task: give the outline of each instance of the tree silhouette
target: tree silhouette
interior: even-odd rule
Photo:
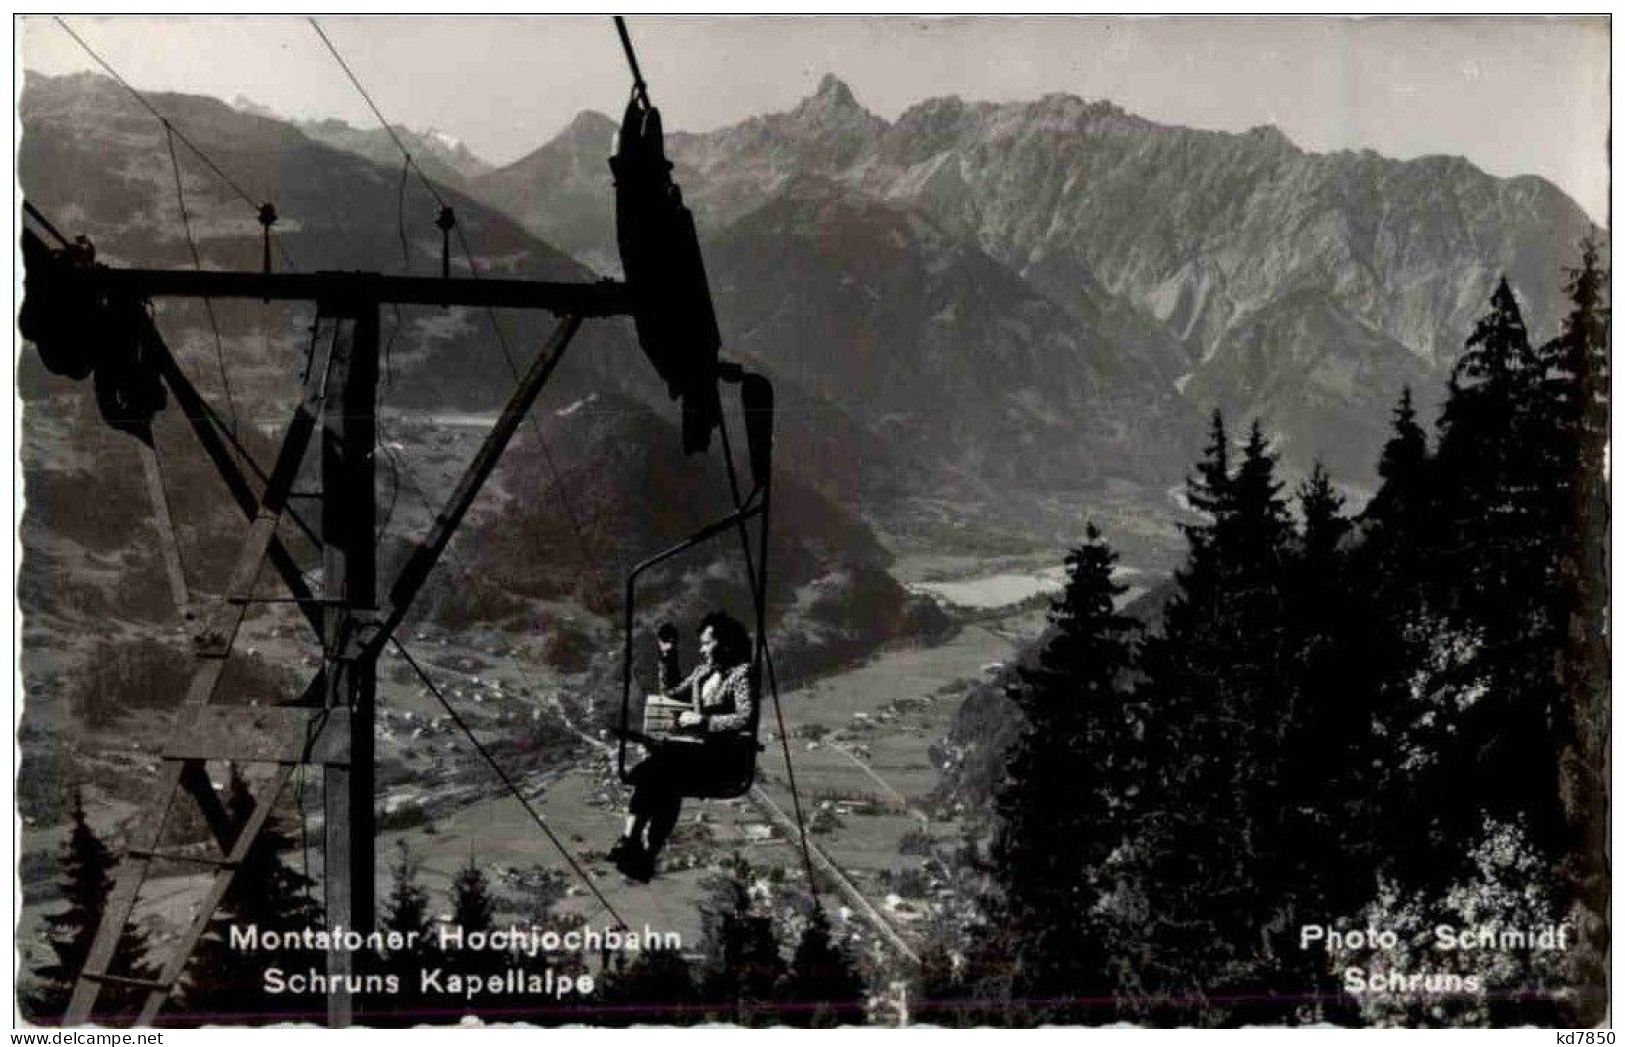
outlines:
[[[1553,665],[1567,629],[1552,600],[1559,573],[1554,548],[1554,485],[1566,484],[1566,474],[1554,473],[1548,371],[1551,360],[1532,349],[1514,296],[1503,278],[1455,368],[1441,422],[1438,459],[1443,517],[1451,529],[1435,546],[1433,559],[1444,573],[1431,575],[1455,626],[1468,640],[1474,698],[1441,711],[1450,737],[1442,742],[1440,774],[1458,782],[1475,782],[1471,797],[1455,796],[1452,807],[1471,802],[1490,817],[1519,825],[1556,866],[1569,847],[1559,796],[1558,760],[1572,731],[1570,703]]]
[[[638,954],[629,962],[620,954],[614,955],[606,966],[599,998],[602,1006],[593,1016],[593,1024],[615,1026],[644,1025],[688,1025],[704,1019],[692,965],[678,951],[650,950]]]
[[[1010,1004],[1040,1021],[1076,1022],[1108,1019],[1112,1012],[1088,1001],[1112,996],[1108,925],[1099,916],[1107,864],[1128,831],[1123,804],[1138,773],[1134,717],[1125,678],[1134,660],[1133,638],[1140,624],[1116,612],[1113,601],[1126,590],[1110,577],[1116,558],[1091,523],[1084,543],[1067,556],[1068,583],[1049,611],[1051,634],[1034,668],[1023,668],[1008,693],[1027,725],[1007,758],[1007,772],[995,800],[997,823],[990,858],[997,890],[987,903],[989,932],[1004,939],[1002,960],[1010,964]],[[983,969],[991,965],[985,945],[974,964]]]
[[[1184,527],[1190,551],[1165,608],[1163,633],[1145,642],[1138,702],[1146,711],[1146,815],[1139,820],[1133,849],[1140,891],[1151,903],[1141,926],[1137,976],[1149,997],[1176,1002],[1174,1007],[1151,1006],[1147,1020],[1220,1023],[1249,1019],[1280,1021],[1289,1013],[1266,999],[1275,986],[1263,976],[1292,934],[1280,909],[1279,850],[1287,841],[1280,790],[1292,694],[1283,606],[1294,533],[1262,425],[1253,424],[1239,464],[1231,472],[1223,420],[1216,412],[1206,454],[1188,488],[1189,503],[1204,513],[1204,520]],[[1251,1006],[1211,1006],[1202,1002],[1215,992],[1259,1001]]]
[[[1434,537],[1432,531],[1437,502],[1436,481],[1426,433],[1417,421],[1410,388],[1406,387],[1393,413],[1392,432],[1381,452],[1377,470],[1381,483],[1361,515],[1363,544],[1358,553],[1358,574],[1383,604],[1384,614],[1405,617],[1419,610],[1424,587],[1419,584]]]
[[[266,993],[263,976],[268,967],[301,965],[309,959],[308,953],[232,949],[229,938],[231,927],[257,927],[262,931],[297,931],[320,925],[320,909],[309,895],[312,879],[286,865],[282,856],[294,848],[294,840],[276,816],[268,817],[233,878],[207,930],[188,961],[185,990],[171,1020],[181,1025],[198,1022],[233,1023],[320,1018],[322,1004],[296,994]],[[234,832],[240,832],[252,816],[256,801],[238,765],[231,765],[225,806]]]
[[[865,983],[847,950],[832,940],[830,925],[822,906],[814,903],[793,955],[781,991],[781,997],[793,1005],[785,1009],[782,1020],[787,1024],[810,1027],[830,1027],[846,1024],[860,1024],[864,1021]]]
[[[1303,532],[1287,574],[1282,618],[1288,703],[1281,720],[1278,811],[1267,870],[1283,925],[1290,932],[1329,913],[1353,913],[1377,892],[1380,865],[1378,836],[1382,820],[1378,805],[1381,745],[1375,728],[1379,678],[1372,658],[1374,610],[1370,596],[1355,574],[1350,545],[1353,523],[1342,513],[1344,501],[1319,461],[1297,491]],[[1270,950],[1268,978],[1287,996],[1298,995],[1307,1001],[1290,1015],[1301,1020],[1348,1020],[1351,1013],[1321,955],[1288,944]]]
[[[1538,529],[1544,451],[1526,443],[1540,399],[1545,366],[1531,345],[1515,296],[1503,277],[1492,297],[1489,313],[1478,322],[1452,372],[1442,416],[1438,453],[1441,515],[1448,528],[1438,549],[1447,585],[1458,597],[1453,608],[1486,626],[1486,643],[1503,647],[1527,631],[1527,607],[1509,605],[1509,596],[1523,597],[1540,586],[1546,565],[1529,562],[1524,544]]]
[[[65,1012],[75,984],[83,969],[113,886],[113,872],[116,862],[87,821],[81,792],[73,791],[72,823],[62,854],[62,897],[68,907],[45,917],[53,961],[34,970],[41,984],[34,994],[22,1002],[31,1021],[57,1023]],[[120,935],[108,973],[139,979],[154,979],[159,972],[145,963],[147,944],[142,933],[128,924]],[[100,1023],[117,1023],[132,1016],[146,996],[137,989],[113,985],[103,985],[92,1019]]]
[[[1605,940],[1608,890],[1607,845],[1607,756],[1609,716],[1608,457],[1610,391],[1610,312],[1606,298],[1608,273],[1600,266],[1598,245],[1590,238],[1581,245],[1581,266],[1569,271],[1565,289],[1572,304],[1559,336],[1539,350],[1546,370],[1539,411],[1549,484],[1548,527],[1554,582],[1550,595],[1557,674],[1565,701],[1558,714],[1559,779],[1569,850],[1564,869],[1564,900],[1577,908],[1575,918],[1593,940]],[[1607,983],[1600,951],[1574,951],[1567,974],[1573,984],[1599,988]],[[1576,1025],[1601,1021],[1601,997],[1583,997]]]
[[[747,860],[736,854],[726,866],[723,874],[709,882],[701,902],[702,937],[701,994],[720,1019],[742,1025],[773,1025],[778,1016],[772,1002],[780,981],[787,972],[770,914],[761,910],[753,898],[757,876]]]
[[[516,911],[520,925],[555,931],[561,935],[586,924],[582,916],[562,913],[558,907],[567,895],[569,877],[557,870],[534,864],[519,878],[524,888],[504,906]],[[597,1020],[582,1014],[580,999],[563,999],[539,998],[532,994],[522,994],[505,1001],[502,1005],[505,1020],[545,1026]],[[588,971],[584,958],[574,953],[554,955],[550,964],[556,977],[579,977]],[[523,965],[523,958],[516,958],[514,962]]]
[[[403,840],[397,842],[397,858],[391,869],[392,881],[378,929],[400,935],[399,941],[412,944],[402,948],[390,950],[376,960],[369,959],[368,969],[397,978],[399,991],[368,1002],[369,1019],[376,1015],[375,1024],[415,1025],[432,1019],[427,1012],[433,1000],[422,991],[420,971],[432,964],[432,944],[428,894],[418,881],[420,863]]]
[[[487,878],[471,854],[468,862],[453,878],[451,923],[463,932],[466,944],[468,935],[490,931],[494,926],[496,906]],[[484,978],[502,974],[515,958],[499,950],[466,948],[449,950],[440,957],[446,971],[466,976]],[[483,994],[476,1000],[458,1004],[465,1012],[483,1016],[495,1021],[515,1020],[514,1010],[522,1003],[503,994]]]

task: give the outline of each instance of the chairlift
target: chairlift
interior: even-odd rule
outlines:
[[[671,745],[705,746],[704,758],[695,762],[700,772],[682,785],[684,797],[727,799],[744,795],[754,782],[756,758],[762,748],[758,736],[761,707],[760,686],[766,653],[765,616],[766,553],[769,523],[773,390],[767,378],[724,363],[719,369],[725,379],[739,382],[753,487],[741,501],[736,497],[736,509],[693,532],[687,538],[635,565],[626,578],[623,605],[622,689],[618,729],[617,773],[623,782],[631,783],[628,755],[629,741],[650,749]],[[755,549],[743,541],[755,618],[755,631],[749,671],[752,689],[756,696],[747,727],[729,741],[686,734],[675,729],[674,708],[645,702],[641,729],[632,728],[632,694],[634,675],[634,643],[637,626],[637,588],[642,575],[656,567],[736,530],[743,538],[748,521],[759,520]],[[724,426],[723,445],[731,482],[736,476]]]
[[[734,510],[635,566],[626,579],[623,614],[624,639],[617,765],[621,781],[629,783],[628,742],[653,750],[663,746],[704,746],[703,756],[693,763],[703,770],[682,785],[685,797],[730,798],[746,794],[754,780],[761,703],[760,690],[766,654],[765,590],[774,394],[769,379],[719,359],[720,337],[693,217],[671,175],[672,163],[666,158],[659,110],[652,105],[623,22],[616,22],[635,80],[611,162],[616,194],[617,240],[639,344],[681,407],[683,447],[688,454],[708,450],[712,432],[719,430],[734,503]],[[756,621],[749,681],[756,696],[747,728],[732,740],[686,735],[673,729],[676,709],[645,702],[641,730],[632,727],[632,692],[638,580],[649,570],[731,531],[738,531],[746,560]],[[739,386],[753,487],[742,499],[717,389],[722,380]],[[760,520],[754,553],[746,525],[753,519]]]

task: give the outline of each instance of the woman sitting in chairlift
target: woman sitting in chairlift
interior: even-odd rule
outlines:
[[[663,689],[663,697],[686,701],[692,706],[676,718],[677,738],[653,746],[649,757],[632,770],[630,777],[634,787],[624,833],[608,855],[617,868],[630,878],[644,882],[652,877],[657,857],[678,820],[683,797],[705,779],[731,774],[741,758],[748,759],[755,745],[751,733],[757,700],[756,683],[751,667],[751,638],[743,624],[723,611],[707,614],[700,623],[700,664],[680,682]],[[660,645],[662,685],[666,684],[675,653],[676,631],[663,626],[657,637]]]

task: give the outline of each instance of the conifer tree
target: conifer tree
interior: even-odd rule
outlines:
[[[1469,639],[1468,675],[1478,697],[1444,709],[1438,780],[1444,784],[1474,782],[1471,796],[1457,795],[1445,801],[1456,808],[1470,804],[1488,816],[1519,825],[1555,865],[1567,848],[1559,794],[1558,762],[1567,728],[1568,700],[1553,662],[1564,643],[1552,597],[1557,582],[1552,491],[1565,481],[1553,470],[1548,360],[1531,347],[1514,295],[1503,279],[1453,372],[1443,416],[1438,456],[1446,532],[1435,545],[1434,560],[1445,571],[1432,577],[1456,628]]]
[[[72,825],[62,853],[62,897],[68,907],[46,916],[47,933],[54,959],[35,971],[42,984],[26,1004],[31,1021],[55,1023],[64,1015],[76,981],[83,969],[113,886],[114,859],[88,823],[81,792],[73,791]],[[120,937],[108,972],[138,979],[153,979],[159,973],[145,962],[147,947],[144,937],[134,926],[126,926]],[[109,984],[102,987],[92,1019],[100,1023],[117,1024],[133,1015],[145,996],[136,990]]]
[[[689,1025],[704,1019],[692,966],[678,951],[650,950],[638,954],[628,962],[620,955],[612,957],[604,972],[604,984],[599,996],[601,1007],[593,1016],[593,1024],[614,1026],[643,1025]]]
[[[1575,916],[1589,938],[1606,941],[1605,917],[1609,887],[1607,860],[1607,754],[1609,714],[1608,459],[1610,389],[1610,311],[1606,300],[1608,272],[1601,268],[1597,243],[1589,238],[1581,246],[1581,266],[1568,272],[1565,288],[1571,305],[1559,335],[1540,350],[1546,367],[1540,415],[1546,452],[1550,556],[1555,577],[1549,594],[1552,635],[1561,699],[1555,710],[1554,741],[1559,747],[1559,789],[1567,832],[1558,845],[1566,851],[1560,897],[1565,907],[1578,905]],[[1567,976],[1574,985],[1600,988],[1607,983],[1600,950],[1575,950],[1567,959]],[[1566,1025],[1592,1025],[1601,1020],[1600,1000],[1579,996],[1584,1002]]]
[[[1292,930],[1324,913],[1354,913],[1376,893],[1379,867],[1376,762],[1379,749],[1375,727],[1377,679],[1371,658],[1373,607],[1355,576],[1348,545],[1353,523],[1343,515],[1343,499],[1318,461],[1297,491],[1303,534],[1289,572],[1282,612],[1288,704],[1281,723],[1278,833],[1268,849],[1282,925]],[[1272,980],[1284,995],[1300,994],[1307,1002],[1276,1020],[1346,1020],[1338,986],[1320,956],[1289,943],[1271,950]]]
[[[1528,628],[1527,608],[1513,605],[1539,586],[1545,566],[1531,562],[1524,544],[1539,529],[1537,521],[1543,450],[1526,442],[1530,420],[1538,409],[1544,369],[1530,342],[1515,296],[1503,277],[1492,297],[1490,312],[1478,322],[1452,372],[1442,416],[1438,455],[1442,517],[1447,528],[1436,550],[1446,586],[1457,595],[1456,609],[1486,627],[1486,642],[1502,646]]]
[[[434,1017],[426,1012],[436,1000],[425,995],[421,986],[421,970],[431,964],[432,931],[428,893],[419,882],[420,863],[404,841],[398,841],[397,858],[391,869],[392,882],[378,929],[399,934],[399,941],[416,943],[412,946],[389,951],[370,965],[370,969],[397,979],[399,991],[368,1002],[369,1011],[379,1016],[379,1024],[417,1025],[430,1022]]]
[[[453,878],[451,924],[462,931],[466,944],[469,935],[493,930],[496,906],[487,878],[471,854],[468,862]],[[511,963],[518,966],[516,958],[497,950],[465,948],[445,952],[439,959],[446,971],[471,977],[486,978],[502,974]],[[465,1011],[497,1021],[513,1021],[520,1002],[502,994],[482,994],[477,1001],[462,1004]]]
[[[996,796],[997,825],[991,852],[996,894],[988,900],[988,926],[1003,938],[1009,953],[1011,1002],[1041,1021],[1075,1022],[1110,1019],[1111,1013],[1084,1001],[1112,996],[1108,925],[1095,913],[1108,886],[1106,864],[1129,830],[1123,810],[1138,773],[1136,740],[1125,675],[1132,666],[1137,622],[1116,612],[1113,601],[1126,590],[1110,578],[1116,558],[1091,523],[1084,543],[1067,556],[1068,582],[1048,613],[1052,632],[1034,668],[1023,669],[1008,693],[1027,724],[1007,759],[1006,777]]]
[[[772,917],[759,909],[752,896],[756,875],[749,862],[736,853],[726,867],[723,875],[711,881],[701,902],[702,942],[701,994],[706,1002],[716,1008],[718,1019],[744,1025],[772,1025],[778,1017],[772,1003],[778,984],[787,970],[774,929]]]
[[[471,856],[468,864],[459,871],[453,881],[453,899],[452,922],[466,932],[489,931],[493,926],[495,903],[490,893],[487,878]]]
[[[586,921],[579,915],[560,912],[560,904],[567,896],[568,878],[558,870],[534,864],[520,878],[523,888],[506,907],[516,911],[520,925],[540,928],[564,934],[582,927]],[[523,994],[502,1003],[504,1020],[544,1026],[548,1026],[592,1020],[582,1015],[579,999],[554,1000]],[[578,977],[589,972],[584,958],[575,952],[553,955],[550,965],[557,977]],[[515,957],[513,962],[523,968],[526,958]]]
[[[1449,573],[1439,571],[1440,546],[1453,540],[1455,528],[1439,526],[1440,489],[1451,481],[1430,452],[1428,437],[1416,417],[1411,391],[1407,386],[1393,413],[1391,434],[1382,450],[1378,467],[1381,485],[1360,516],[1360,541],[1351,553],[1345,602],[1349,607],[1345,643],[1352,647],[1350,657],[1371,689],[1373,729],[1382,742],[1373,748],[1368,810],[1379,865],[1416,885],[1449,872],[1452,863],[1439,860],[1435,849],[1470,829],[1459,815],[1458,792],[1434,762],[1411,757],[1434,753],[1445,730],[1455,728],[1416,687],[1422,667],[1435,663],[1437,651],[1453,649],[1459,639],[1443,626],[1442,609],[1458,602],[1449,594]]]
[[[1185,528],[1190,550],[1165,609],[1163,633],[1146,641],[1142,662],[1146,678],[1137,699],[1146,711],[1147,815],[1141,820],[1134,847],[1142,894],[1154,899],[1141,933],[1144,955],[1138,966],[1148,993],[1180,1001],[1200,1001],[1207,992],[1256,997],[1269,988],[1258,980],[1290,936],[1279,911],[1278,852],[1285,838],[1280,812],[1282,761],[1291,694],[1282,606],[1293,530],[1262,426],[1254,423],[1240,463],[1230,472],[1222,419],[1216,415],[1205,457],[1189,486],[1189,500],[1206,518]],[[1198,1004],[1194,1013],[1183,1007],[1147,1015],[1151,1020],[1223,1022],[1242,1020],[1245,1009]],[[1260,1020],[1284,1020],[1268,1003],[1255,1009]]]
[[[266,993],[263,973],[272,965],[288,969],[309,960],[302,952],[247,951],[230,947],[230,928],[256,927],[261,931],[298,931],[320,925],[320,910],[310,895],[311,879],[286,864],[283,857],[296,843],[276,816],[267,818],[188,962],[184,991],[172,1019],[181,1025],[202,1022],[238,1024],[262,1020],[313,1020],[321,1017],[322,1005],[294,994]],[[231,765],[225,806],[234,834],[241,831],[252,816],[257,801],[238,765]]]
[[[1431,538],[1435,492],[1427,435],[1417,420],[1410,388],[1406,387],[1393,413],[1392,433],[1382,449],[1377,471],[1382,482],[1362,513],[1364,542],[1360,555],[1361,573],[1371,584],[1371,590],[1385,601],[1385,613],[1402,616],[1414,610],[1423,587],[1417,583]]]
[[[822,906],[814,903],[795,950],[780,995],[792,1005],[784,1010],[783,1019],[786,1024],[809,1027],[832,1027],[844,1024],[860,1024],[864,1021],[865,983],[848,951],[832,940],[830,925]]]
[[[1609,396],[1609,311],[1605,298],[1608,272],[1600,268],[1598,244],[1589,239],[1581,245],[1581,267],[1569,271],[1565,289],[1572,304],[1559,336],[1540,349],[1546,376],[1536,423],[1546,446],[1546,481],[1549,546],[1555,579],[1551,589],[1551,619],[1565,691],[1572,697],[1572,737],[1564,740],[1576,765],[1564,775],[1576,810],[1590,805],[1580,795],[1599,796],[1605,732],[1607,661],[1606,619],[1608,606],[1607,563]]]

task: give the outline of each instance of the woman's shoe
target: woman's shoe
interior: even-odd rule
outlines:
[[[628,877],[640,883],[648,883],[654,876],[656,857],[640,846],[637,853],[628,859],[625,866],[622,870]]]
[[[647,883],[647,875],[639,875],[649,863],[642,844],[635,839],[621,838],[608,854],[609,859],[621,873],[631,879]]]

